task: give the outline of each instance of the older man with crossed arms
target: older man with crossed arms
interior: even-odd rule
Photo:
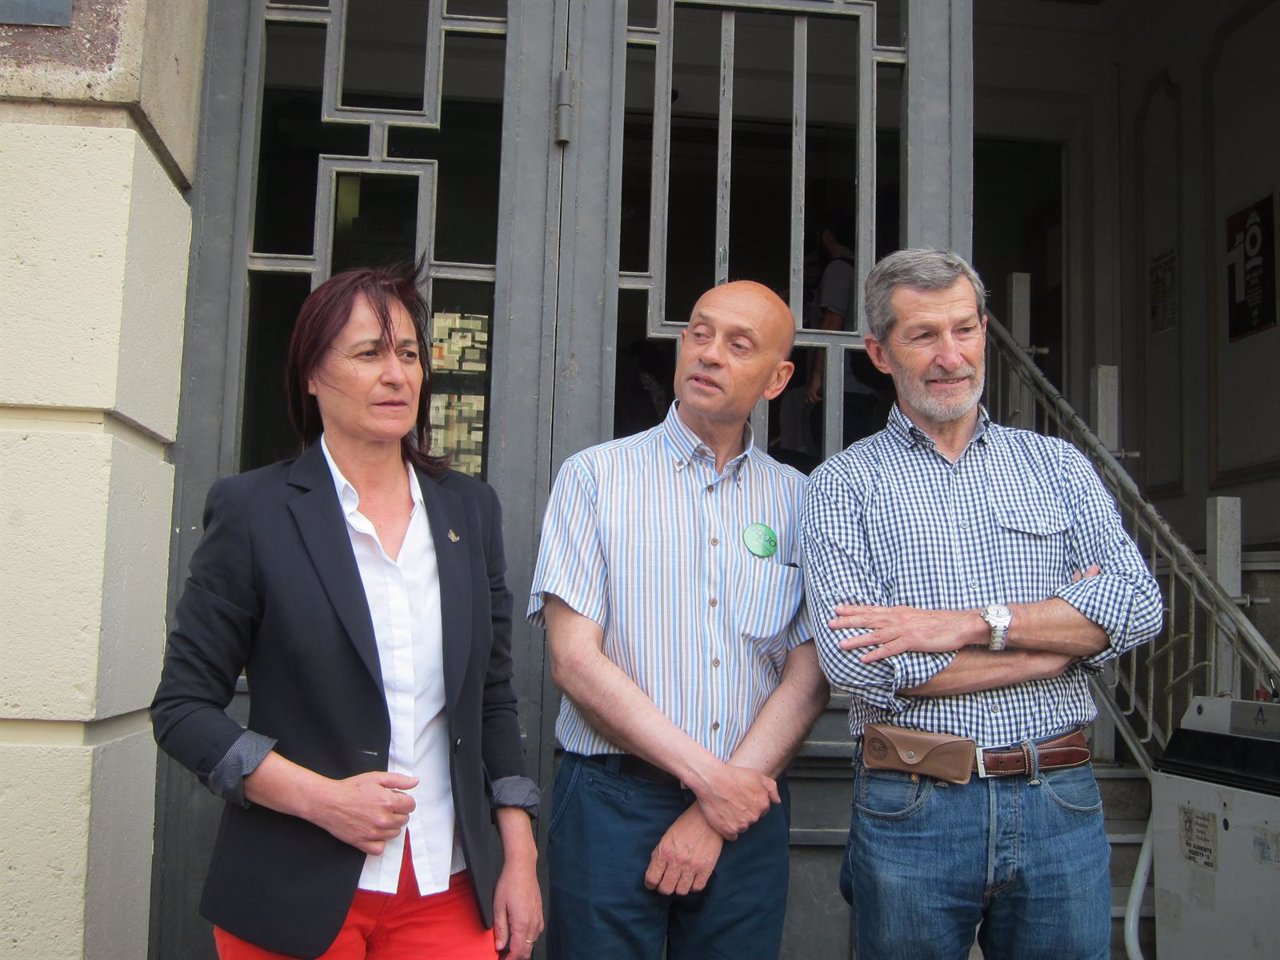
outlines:
[[[965,957],[976,936],[987,958],[1104,958],[1109,955],[1110,883],[1100,798],[1081,729],[1097,714],[1086,681],[1107,660],[1155,636],[1161,625],[1161,600],[1155,583],[1096,473],[1080,453],[1063,441],[996,425],[979,403],[983,385],[987,322],[982,281],[955,253],[905,249],[879,262],[866,279],[867,352],[877,368],[893,376],[898,399],[885,429],[829,459],[812,475],[802,516],[807,598],[822,665],[832,686],[851,693],[850,730],[860,745],[842,887],[852,903],[857,956],[885,960]]]

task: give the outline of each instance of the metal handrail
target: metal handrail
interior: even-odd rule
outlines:
[[[1139,766],[1149,773],[1152,755],[1162,752],[1175,726],[1194,696],[1250,691],[1280,675],[1280,658],[1222,587],[1208,575],[1196,555],[1143,495],[1135,481],[999,322],[992,317],[989,323],[986,399],[990,415],[999,423],[1022,426],[1069,440],[1092,461],[1115,498],[1126,525],[1160,583],[1165,605],[1165,625],[1153,643],[1122,654],[1094,683],[1105,713],[1111,714],[1120,735]]]

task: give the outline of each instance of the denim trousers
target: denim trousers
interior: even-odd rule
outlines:
[[[851,900],[857,960],[965,960],[976,937],[986,960],[1106,960],[1110,955],[1110,854],[1097,784],[1090,765],[1024,775],[971,780],[963,786],[896,771],[869,770],[858,761],[855,777],[850,832],[841,874],[841,891]]]
[[[694,802],[693,792],[624,775],[571,753],[564,756],[556,778],[548,833],[549,899],[547,943],[549,960],[660,960],[664,955],[671,960],[777,960],[780,948],[788,882],[789,799],[784,779],[778,781],[782,800],[737,840],[726,842],[705,890],[683,896],[664,896],[643,886],[652,852],[672,823]]]

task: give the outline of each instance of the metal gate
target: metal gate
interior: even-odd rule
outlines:
[[[209,28],[182,404],[179,431],[171,601],[199,535],[200,504],[212,478],[288,455],[292,444],[284,417],[279,371],[291,321],[305,293],[332,272],[352,265],[426,256],[431,264],[433,419],[437,447],[494,484],[504,503],[510,585],[522,610],[531,576],[541,515],[555,468],[577,449],[660,420],[669,402],[673,340],[699,292],[726,279],[749,277],[776,287],[797,315],[800,370],[822,369],[827,396],[840,396],[850,354],[863,346],[860,318],[830,332],[805,325],[807,255],[833,217],[848,215],[850,257],[859,285],[878,253],[904,242],[968,248],[969,0],[710,2],[706,0],[542,0],[507,4],[501,0],[257,0],[250,6],[211,4]],[[834,887],[848,811],[848,741],[838,703],[821,722],[793,767],[793,889],[785,943],[789,955],[839,955],[848,951],[847,918]],[[151,957],[211,958],[211,938],[195,911],[218,806],[188,775],[162,758],[159,765]],[[528,762],[548,789],[553,768],[556,695],[544,668],[542,634],[516,624],[515,655]],[[806,406],[793,395],[753,414],[756,436],[786,455],[798,436],[815,462],[840,445],[842,405]]]

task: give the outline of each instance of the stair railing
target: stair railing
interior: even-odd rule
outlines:
[[[1112,493],[1126,525],[1161,586],[1165,610],[1164,630],[1154,641],[1118,657],[1093,681],[1101,710],[1115,721],[1116,730],[1138,763],[1149,774],[1152,757],[1159,755],[1195,695],[1239,694],[1280,679],[1280,658],[1232,599],[1205,570],[1197,556],[1142,495],[1135,481],[999,322],[992,318],[989,323],[986,398],[989,413],[997,422],[1060,437],[1074,444],[1092,461]]]

